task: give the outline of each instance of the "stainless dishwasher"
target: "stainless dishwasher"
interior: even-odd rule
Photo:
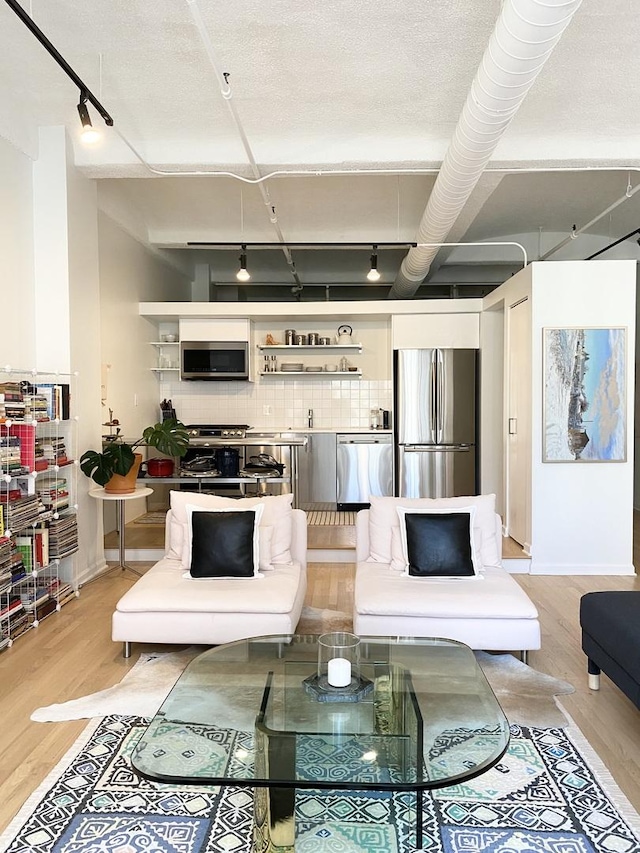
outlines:
[[[361,508],[369,505],[369,496],[393,496],[393,447],[391,435],[377,435],[370,433],[348,433],[337,435],[337,510]]]

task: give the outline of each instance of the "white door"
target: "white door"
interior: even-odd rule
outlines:
[[[519,543],[528,551],[530,546],[531,428],[531,357],[530,302],[525,299],[509,309],[507,357],[508,370],[507,431],[507,511],[506,526],[508,535]]]

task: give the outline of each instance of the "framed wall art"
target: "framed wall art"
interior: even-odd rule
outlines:
[[[626,327],[595,328],[591,327],[543,328],[543,462],[626,462]]]

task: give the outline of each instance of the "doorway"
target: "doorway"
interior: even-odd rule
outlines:
[[[507,535],[520,544],[529,554],[530,544],[531,437],[531,320],[530,301],[525,298],[508,309],[508,351],[507,448],[507,470],[506,523]]]

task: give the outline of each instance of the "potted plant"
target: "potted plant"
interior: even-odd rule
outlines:
[[[100,451],[88,450],[80,458],[80,467],[85,475],[109,492],[122,494],[135,492],[135,483],[143,454],[134,452],[136,447],[144,446],[153,447],[166,456],[183,457],[189,447],[189,435],[184,425],[176,419],[168,419],[145,428],[141,438],[131,443],[124,442],[118,435]]]

